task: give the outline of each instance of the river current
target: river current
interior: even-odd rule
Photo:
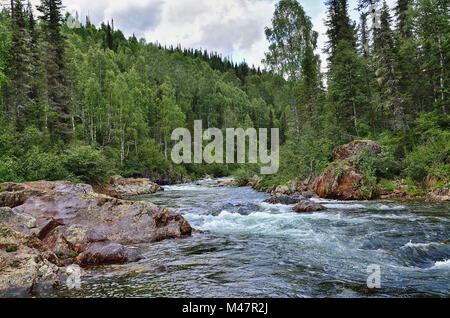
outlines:
[[[140,262],[121,266],[110,266],[89,270],[82,279],[82,288],[78,290],[61,289],[46,296],[55,297],[414,297],[450,297],[450,205],[395,201],[370,201],[348,202],[325,200],[316,200],[325,206],[328,210],[312,214],[298,214],[292,211],[292,206],[274,205],[262,202],[270,196],[247,188],[212,188],[205,185],[186,184],[165,187],[165,191],[156,194],[132,199],[149,201],[175,210],[183,215],[197,231],[192,237],[176,240],[168,240],[153,244],[143,244],[134,247],[144,256]],[[370,265],[379,266],[381,289],[369,289],[366,283],[370,274],[367,270]]]

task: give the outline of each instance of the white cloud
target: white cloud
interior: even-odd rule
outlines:
[[[216,0],[212,1],[200,0],[172,0],[164,6],[162,14],[162,22],[156,28],[146,31],[145,36],[147,40],[160,42],[161,44],[174,45],[180,44],[184,47],[200,48],[218,52],[226,56],[232,57],[238,62],[245,58],[249,64],[260,65],[266,47],[264,33],[265,26],[269,26],[274,9],[273,1],[225,0]]]
[[[184,47],[206,49],[210,51],[216,51],[224,56],[232,57],[235,62],[247,61],[249,65],[262,66],[261,62],[268,47],[264,32],[265,27],[270,27],[273,14],[277,0],[126,0],[62,0],[67,11],[73,13],[78,12],[83,21],[85,16],[89,15],[92,22],[97,25],[103,22],[114,20],[115,27],[122,30],[126,36],[130,36],[134,33],[139,37],[144,37],[149,42],[158,42],[164,45],[176,45],[180,44]],[[322,52],[326,41],[326,27],[324,23],[326,16],[326,8],[323,0],[299,0],[306,12],[311,18],[315,29],[319,34],[317,54],[320,54],[322,61],[322,69],[327,70],[326,55]],[[355,10],[357,0],[349,0],[349,12],[353,20],[359,20],[359,13]],[[390,7],[394,7],[396,0],[386,0]],[[40,0],[31,0],[34,5],[40,4]]]

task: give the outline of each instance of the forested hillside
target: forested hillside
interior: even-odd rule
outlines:
[[[360,0],[360,21],[350,21],[347,0],[328,0],[328,40],[326,48],[317,48],[317,36],[310,19],[296,0],[282,0],[277,4],[272,27],[265,30],[270,46],[264,62],[266,70],[252,68],[244,63],[238,65],[216,53],[178,48],[166,48],[131,37],[127,39],[109,23],[96,27],[87,20],[82,25],[68,28],[60,0],[42,0],[37,19],[30,5],[21,0],[12,0],[12,6],[4,7],[0,14],[0,182],[67,179],[77,181],[101,181],[113,174],[128,176],[148,176],[155,172],[199,177],[206,173],[218,176],[234,174],[241,176],[255,174],[251,166],[221,165],[172,165],[170,160],[171,132],[178,127],[193,129],[193,121],[202,119],[204,127],[280,128],[282,147],[279,175],[269,177],[270,182],[305,178],[322,170],[330,164],[332,148],[355,139],[373,139],[385,146],[383,157],[365,157],[364,170],[375,182],[400,176],[419,184],[429,173],[444,179],[449,177],[450,135],[448,109],[448,69],[450,54],[448,0],[398,0],[394,13],[381,1]],[[367,12],[371,2],[381,3],[380,27],[372,28],[372,16]],[[326,74],[322,73],[318,51],[323,49],[329,54],[329,68]]]

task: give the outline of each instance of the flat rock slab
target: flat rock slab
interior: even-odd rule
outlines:
[[[165,239],[180,238],[192,234],[192,229],[189,223],[179,214],[148,202],[136,202],[126,201],[95,193],[91,186],[66,182],[50,182],[42,181],[22,184],[9,183],[1,184],[0,203],[9,205],[1,209],[0,219],[2,224],[10,226],[27,235],[35,234],[35,239],[50,249],[57,257],[59,263],[66,266],[76,262],[83,266],[106,264],[114,263],[119,264],[136,261],[138,257],[133,250],[124,245],[161,241]]]

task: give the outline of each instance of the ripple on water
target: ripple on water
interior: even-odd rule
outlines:
[[[106,275],[93,271],[90,278],[83,282],[83,291],[60,291],[65,295],[89,296],[180,297],[391,297],[431,296],[448,297],[450,284],[449,205],[437,205],[418,203],[400,203],[396,201],[377,201],[344,202],[329,200],[313,199],[325,206],[328,210],[313,214],[297,214],[292,211],[292,206],[274,205],[263,202],[270,195],[256,192],[249,188],[213,188],[189,184],[165,187],[165,192],[139,198],[175,209],[184,215],[194,228],[204,231],[182,240],[170,240],[138,247],[145,257],[139,264],[123,266],[123,274]],[[380,264],[382,271],[382,290],[367,289],[367,267],[371,264]]]

